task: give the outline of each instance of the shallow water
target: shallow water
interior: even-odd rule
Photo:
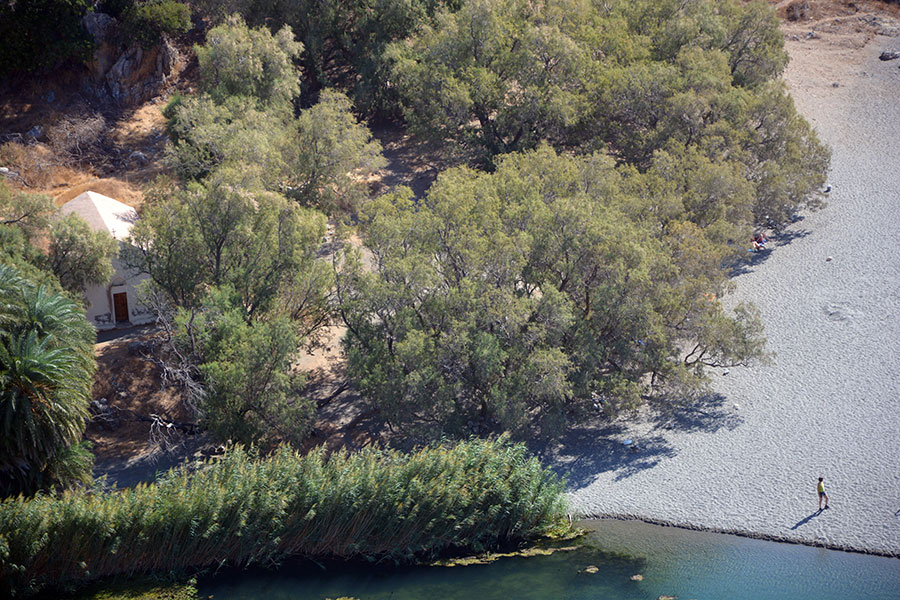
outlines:
[[[199,583],[200,597],[213,596],[216,600],[263,599],[268,600],[316,600],[346,596],[367,600],[654,600],[661,595],[673,595],[680,599],[713,600],[806,600],[900,600],[900,560],[672,528],[631,521],[591,521],[583,524],[592,531],[584,549],[539,557],[502,559],[492,564],[461,567],[376,568],[318,571],[287,566],[276,572],[244,572],[223,574]],[[594,575],[583,572],[590,565],[600,569]],[[630,576],[643,574],[643,581],[631,581]]]

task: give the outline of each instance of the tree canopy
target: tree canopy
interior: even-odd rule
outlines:
[[[354,117],[351,103],[345,94],[331,90],[321,91],[319,102],[294,117],[293,104],[299,92],[298,73],[292,62],[302,51],[303,45],[294,41],[290,27],[284,27],[273,37],[265,27],[251,29],[237,16],[210,31],[205,44],[197,47],[202,77],[201,94],[190,97],[176,97],[165,110],[170,138],[168,157],[179,175],[186,180],[201,181],[222,166],[252,172],[267,190],[285,194],[307,206],[315,207],[331,214],[355,214],[361,199],[366,196],[365,177],[384,165],[380,145],[365,126]]]
[[[130,248],[125,250],[124,259],[133,269],[149,274],[154,283],[164,290],[173,304],[189,308],[198,305],[207,287],[230,286],[248,316],[273,309],[280,290],[314,268],[315,252],[325,233],[325,219],[322,214],[300,206],[278,194],[267,191],[251,178],[233,169],[220,169],[203,183],[193,183],[182,189],[171,190],[163,188],[151,198],[132,230]]]
[[[75,294],[82,294],[87,287],[93,285],[103,285],[110,281],[114,273],[111,260],[118,255],[118,241],[105,231],[92,231],[86,221],[77,215],[71,213],[54,221],[50,231],[48,259],[50,268],[59,281],[63,288]]]
[[[250,444],[277,440],[300,441],[310,426],[312,412],[308,401],[297,394],[302,378],[291,371],[291,362],[301,345],[312,341],[327,318],[329,291],[333,280],[330,267],[314,255],[325,234],[325,216],[275,193],[264,190],[253,178],[229,168],[221,168],[203,182],[173,189],[162,186],[150,196],[123,256],[128,266],[150,275],[150,290],[160,290],[165,301],[156,303],[173,336],[169,359],[180,359],[184,377],[200,386],[201,392],[191,399],[205,424],[218,438]]]
[[[225,22],[236,12],[252,26],[267,26],[274,30],[286,26],[290,27],[306,50],[300,57],[305,98],[303,104],[309,106],[322,88],[338,88],[348,94],[361,112],[368,115],[392,116],[396,114],[396,97],[389,83],[389,68],[383,58],[383,51],[390,42],[403,39],[432,19],[438,9],[444,7],[457,8],[460,0],[194,0],[191,4],[194,9],[214,22]]]
[[[286,25],[273,36],[265,27],[250,29],[238,15],[232,15],[223,24],[213,28],[207,34],[205,44],[194,46],[204,89],[219,103],[232,96],[253,97],[262,105],[290,102],[300,94],[299,70],[293,63],[303,53],[303,45],[295,40],[291,28]]]
[[[764,356],[761,326],[752,308],[742,305],[727,313],[716,297],[727,288],[727,275],[722,267],[735,253],[728,231],[731,226],[696,208],[693,194],[660,196],[653,193],[660,173],[641,174],[630,168],[616,169],[613,160],[600,154],[569,158],[543,145],[535,151],[505,155],[492,175],[463,168],[442,173],[422,203],[416,203],[407,189],[381,197],[364,212],[363,229],[373,268],[364,268],[362,255],[349,249],[338,283],[340,310],[350,331],[346,342],[350,377],[391,422],[434,432],[465,433],[476,427],[520,429],[537,425],[544,433],[555,434],[572,417],[578,418],[597,401],[611,414],[636,406],[646,394],[690,393],[704,387],[704,367],[744,364]]]
[[[477,160],[491,167],[497,155],[536,147],[543,139],[557,148],[588,152],[605,149],[620,162],[647,169],[657,151],[681,144],[713,160],[726,155],[757,190],[753,216],[758,223],[782,224],[798,207],[819,205],[818,189],[830,158],[806,122],[798,116],[782,84],[776,80],[787,61],[774,12],[760,1],[741,4],[732,1],[618,0],[601,4],[583,0],[553,0],[537,3],[520,0],[470,0],[456,12],[442,11],[433,26],[426,26],[409,40],[394,43],[388,50],[407,121],[421,133],[460,144]]]

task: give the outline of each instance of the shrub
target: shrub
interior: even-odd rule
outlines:
[[[271,564],[291,554],[314,559],[332,558],[408,562],[454,551],[478,552],[531,539],[567,527],[562,483],[520,445],[512,445],[502,438],[494,441],[474,440],[451,447],[432,447],[408,454],[369,448],[353,455],[341,451],[328,457],[321,448],[303,457],[285,446],[268,458],[254,461],[248,452],[236,448],[218,462],[207,461],[193,474],[181,469],[168,472],[159,483],[114,493],[69,492],[58,498],[42,496],[30,500],[16,499],[0,503],[0,578],[7,593],[27,593],[49,586],[76,583],[107,576],[225,565]]]
[[[57,156],[66,162],[72,162],[80,160],[95,147],[99,145],[106,131],[107,127],[105,118],[99,114],[89,116],[65,116],[48,129],[47,135],[50,146]]]
[[[152,0],[136,4],[124,10],[122,14],[122,24],[125,40],[136,41],[146,48],[153,46],[159,42],[162,34],[174,35],[187,32],[191,27],[191,13],[188,5],[172,0]]]
[[[300,93],[299,72],[292,61],[303,53],[303,45],[295,40],[291,28],[285,26],[274,35],[265,27],[250,29],[240,17],[235,15],[208,32],[206,44],[195,46],[203,88],[220,104],[231,96],[246,96],[254,98],[261,106],[289,103]]]
[[[61,162],[46,144],[26,144],[15,141],[10,141],[0,145],[0,163],[14,170],[18,175],[17,179],[29,187],[36,188],[53,187],[55,167]]]

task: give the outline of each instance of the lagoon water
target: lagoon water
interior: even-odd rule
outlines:
[[[199,583],[200,597],[222,600],[321,600],[327,598],[350,597],[366,600],[652,600],[668,594],[682,600],[900,600],[900,559],[833,551],[825,549],[651,525],[639,521],[586,521],[590,533],[582,549],[529,558],[505,558],[491,564],[462,567],[372,568],[314,570],[287,565],[277,572],[244,572],[221,574]],[[631,581],[631,575],[642,574],[643,581]],[[588,566],[598,567],[595,574],[584,572]]]

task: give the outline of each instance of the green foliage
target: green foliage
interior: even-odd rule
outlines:
[[[141,217],[131,230],[129,243],[121,248],[120,258],[125,265],[135,271],[149,274],[154,283],[161,288],[175,306],[192,306],[198,302],[207,275],[203,269],[199,229],[190,212],[187,203],[181,200],[181,196],[173,196],[178,191],[158,183],[156,188],[149,190]]]
[[[315,252],[325,233],[325,217],[319,213],[303,208],[275,193],[263,190],[255,178],[232,168],[222,168],[202,183],[193,184],[184,189],[169,190],[162,188],[152,195],[131,235],[131,246],[123,249],[123,261],[136,270],[149,274],[153,281],[167,294],[174,305],[189,308],[197,305],[207,286],[229,286],[235,291],[239,303],[248,315],[260,314],[274,308],[281,288],[314,270]]]
[[[313,406],[298,394],[302,378],[291,373],[291,362],[301,344],[312,341],[328,319],[330,290],[333,280],[331,268],[314,255],[325,233],[325,216],[263,189],[251,175],[223,166],[202,183],[193,183],[185,189],[159,187],[148,197],[141,220],[132,228],[131,244],[123,249],[123,261],[134,269],[149,274],[154,287],[164,293],[169,304],[177,309],[174,320],[177,351],[187,362],[191,374],[202,386],[202,396],[196,399],[204,423],[218,439],[252,443],[279,440],[300,442],[311,426]]]
[[[253,173],[265,189],[286,193],[306,205],[332,212],[354,212],[366,193],[365,178],[373,171],[384,165],[380,146],[365,126],[356,121],[349,98],[340,93],[324,89],[318,103],[294,118],[291,103],[299,90],[298,74],[291,60],[302,52],[302,45],[294,41],[290,28],[286,27],[273,37],[265,28],[251,29],[239,18],[235,17],[210,31],[206,44],[197,47],[205,93],[195,97],[175,97],[165,109],[170,137],[169,158],[181,178],[198,181],[227,166]]]
[[[52,199],[44,195],[30,194],[15,190],[4,181],[0,179],[0,264],[12,265],[24,277],[37,284],[45,284],[56,290],[60,285],[51,274],[46,271],[46,258],[39,246],[41,235],[47,230],[51,217],[56,210]]]
[[[684,192],[656,193],[658,184],[666,180],[654,169],[644,175],[627,168],[615,169],[611,160],[601,155],[576,158],[561,156],[545,145],[534,152],[506,155],[493,175],[460,168],[442,173],[423,202],[414,203],[408,190],[378,198],[364,213],[365,244],[372,254],[372,270],[364,268],[359,253],[349,249],[339,277],[340,311],[350,330],[346,343],[349,377],[391,422],[435,435],[487,429],[522,430],[537,426],[544,434],[556,434],[571,416],[577,418],[600,397],[609,413],[633,407],[644,394],[690,393],[703,387],[703,366],[744,364],[762,356],[761,326],[753,310],[741,307],[728,316],[716,298],[727,288],[727,274],[721,266],[735,256],[733,241],[748,231],[724,217],[730,212],[746,214],[747,204],[710,211],[700,202],[709,183],[686,175]],[[717,181],[731,178],[737,191],[747,182],[712,164],[708,175]],[[675,164],[690,173],[690,154]],[[672,154],[657,167],[674,170]],[[732,201],[751,201],[746,193]]]
[[[36,284],[45,284],[54,289],[61,287],[70,292],[74,298],[81,296],[86,285],[103,283],[109,280],[113,272],[111,261],[117,254],[118,246],[115,240],[106,233],[91,231],[87,223],[75,215],[52,219],[57,212],[54,202],[46,196],[15,191],[0,180],[0,262],[13,266],[24,276]],[[41,249],[46,239],[47,255]]]
[[[233,13],[238,13],[253,26],[265,25],[274,29],[284,25],[290,26],[307,50],[301,57],[305,94],[310,93],[308,97],[322,89],[332,87],[348,92],[359,110],[370,115],[394,116],[396,103],[395,89],[390,82],[389,69],[382,56],[384,48],[391,42],[403,39],[433,19],[439,8],[446,6],[455,9],[461,3],[457,0],[196,0],[191,4],[197,11],[215,22],[225,20]]]
[[[21,493],[27,495],[54,485],[66,486],[90,480],[92,457],[79,443],[84,430],[95,365],[93,355],[94,330],[86,320],[82,309],[68,298],[22,278],[10,267],[0,264],[0,434],[0,496]]]
[[[118,241],[105,231],[92,231],[87,223],[75,214],[70,214],[55,221],[51,227],[50,234],[48,259],[50,268],[59,281],[63,288],[77,295],[82,294],[88,285],[102,285],[110,280],[114,272],[111,260],[118,255]]]
[[[124,40],[130,43],[136,42],[147,48],[158,44],[163,34],[174,35],[185,33],[191,29],[191,13],[189,5],[173,0],[147,0],[136,2],[121,12],[122,27],[121,34]]]
[[[4,181],[0,179],[0,227],[15,227],[22,231],[28,239],[34,239],[36,235],[47,229],[50,223],[50,218],[55,211],[55,205],[49,196],[37,194],[29,194],[21,191],[15,190]]]
[[[70,59],[85,61],[89,59],[93,50],[93,42],[82,24],[82,17],[92,8],[93,0],[28,0],[0,3],[0,39],[4,48],[3,59],[0,63],[0,75],[6,75],[16,71],[27,72],[55,67]]]
[[[179,347],[195,356],[205,389],[200,405],[204,423],[217,439],[252,444],[267,444],[277,441],[300,443],[312,427],[315,405],[298,394],[304,382],[303,375],[291,372],[291,364],[296,355],[301,341],[296,326],[289,318],[282,316],[248,322],[246,310],[236,305],[227,290],[212,290],[199,310],[180,309],[175,318]]]
[[[39,496],[32,500],[12,499],[0,504],[0,577],[5,592],[21,593],[120,574],[135,574],[228,565],[272,564],[289,555],[314,559],[362,559],[401,562],[427,560],[448,552],[480,552],[525,541],[568,526],[562,483],[521,446],[501,441],[472,441],[449,447],[433,447],[409,454],[370,449],[353,454],[315,450],[304,457],[284,447],[267,459],[252,460],[244,450],[234,450],[221,460],[204,463],[195,473],[171,471],[158,483],[114,493],[69,492],[58,498]]]
[[[118,579],[111,582],[106,581],[89,586],[71,597],[67,596],[68,600],[200,600],[195,579],[190,579],[186,581],[182,578],[170,577],[153,576],[149,577]]]
[[[242,96],[254,98],[262,105],[280,105],[291,102],[300,92],[299,73],[293,62],[303,51],[303,44],[295,41],[291,27],[285,26],[273,36],[267,28],[250,29],[240,16],[233,16],[207,33],[206,44],[195,47],[204,89],[218,104],[233,96]]]
[[[536,5],[523,0],[474,0],[464,3],[457,13],[441,13],[434,28],[426,28],[409,42],[397,42],[388,52],[395,66],[392,72],[404,100],[404,115],[419,132],[440,139],[449,139],[460,143],[486,161],[495,155],[532,147],[543,137],[562,141],[570,130],[582,125],[590,104],[591,87],[597,77],[597,64],[591,60],[594,38],[584,39],[596,11],[589,3],[578,0],[560,0]]]
[[[277,114],[257,109],[254,99],[243,97],[229,98],[219,105],[208,94],[179,100],[177,104],[171,105],[168,126],[170,144],[167,149],[167,156],[179,176],[186,180],[200,180],[208,176],[219,167],[226,164],[237,165],[253,171],[273,189],[286,172],[284,153],[289,140],[289,118],[285,113]]]
[[[291,186],[290,195],[308,206],[315,206],[329,213],[339,212],[354,214],[368,194],[365,178],[368,174],[384,166],[386,162],[381,153],[381,144],[374,139],[365,125],[358,123],[352,113],[350,100],[343,94],[330,90],[323,90],[319,103],[304,111],[296,121],[297,134],[291,145],[289,162],[292,168],[287,184]]]
[[[762,2],[650,0],[616,0],[601,4],[580,0],[554,0],[537,4],[523,0],[471,0],[455,13],[445,12],[409,40],[392,44],[387,51],[407,121],[419,132],[439,140],[459,143],[475,159],[491,167],[498,155],[536,147],[543,139],[558,149],[607,150],[619,161],[647,171],[657,152],[681,145],[713,162],[725,156],[752,186],[759,203],[750,210],[758,224],[782,225],[798,208],[816,206],[830,155],[796,111],[782,84],[776,80],[787,62],[775,12]]]

